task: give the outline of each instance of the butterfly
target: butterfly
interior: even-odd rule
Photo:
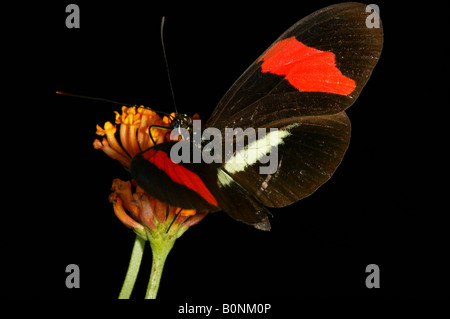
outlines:
[[[192,133],[192,120],[184,114],[176,114],[172,121],[172,129],[186,127],[190,134],[186,142],[194,146],[193,140],[208,129],[220,133],[214,142],[227,142],[235,146],[241,141],[241,147],[229,148],[226,161],[193,161],[191,153],[187,161],[173,161],[174,149],[180,146],[177,141],[161,143],[133,157],[130,170],[134,181],[150,195],[173,206],[201,211],[224,211],[237,220],[252,225],[261,230],[270,230],[269,207],[284,207],[312,194],[331,177],[343,158],[349,144],[351,126],[345,110],[355,102],[369,78],[380,56],[383,42],[383,34],[381,22],[377,27],[367,26],[367,5],[356,3],[342,3],[321,9],[300,20],[285,32],[264,52],[259,56],[228,90],[200,131]],[[254,133],[246,138],[235,132],[227,135],[227,129],[239,128],[243,131],[254,129]],[[267,167],[268,156],[276,153],[276,160],[271,171],[262,172],[261,167]],[[203,151],[207,149],[209,141],[201,138],[196,147]],[[220,147],[212,152],[213,157],[225,149]],[[260,129],[265,129],[265,134],[256,134]]]

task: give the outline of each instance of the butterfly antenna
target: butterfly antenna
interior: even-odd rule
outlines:
[[[155,110],[144,106],[140,106],[135,104],[129,104],[103,98],[87,96],[70,93],[68,93],[60,91],[56,91],[56,94],[60,95],[73,97],[91,100],[100,101],[119,105],[123,106],[134,107],[142,108],[150,110],[167,116],[172,120],[172,115],[168,113],[161,111]]]
[[[132,107],[138,105],[134,105],[115,101],[103,98],[93,97],[75,94],[58,91],[56,91],[56,94],[67,96],[75,97],[80,98],[98,101],[101,101],[109,103]]]
[[[168,62],[166,54],[165,46],[164,41],[164,34],[163,30],[164,30],[165,17],[163,15],[161,23],[161,28],[160,33],[162,46],[164,59],[165,61],[166,69],[168,77],[171,93],[174,106],[175,110],[175,113],[178,113],[176,105],[174,92],[172,83],[170,75]]]

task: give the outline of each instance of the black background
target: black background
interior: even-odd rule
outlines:
[[[7,298],[62,299],[117,299],[127,267],[135,235],[117,220],[108,199],[113,178],[130,179],[120,165],[92,147],[95,137],[95,125],[114,120],[113,112],[121,107],[106,103],[56,96],[56,90],[144,105],[170,113],[173,108],[160,41],[160,18],[166,15],[165,42],[178,109],[187,114],[199,113],[206,120],[221,97],[240,74],[283,32],[303,17],[335,1],[292,2],[284,1],[252,3],[215,2],[182,4],[178,1],[159,3],[106,2],[97,4],[78,2],[81,12],[81,29],[66,29],[65,24],[67,1],[50,5],[46,13],[50,28],[36,27],[42,36],[25,44],[32,68],[22,71],[14,81],[26,76],[31,87],[29,91],[21,89],[19,96],[32,101],[30,115],[32,126],[20,140],[21,153],[14,156],[17,167],[11,186],[12,209],[8,211],[5,200],[3,252],[6,257],[2,292]],[[342,163],[333,177],[313,195],[287,208],[273,210],[272,231],[264,232],[233,220],[223,213],[212,214],[186,232],[176,243],[166,262],[158,298],[186,300],[196,299],[274,301],[320,297],[352,297],[371,301],[386,298],[434,298],[443,296],[446,275],[444,238],[447,228],[442,220],[448,210],[442,197],[447,189],[445,127],[440,123],[448,106],[448,64],[444,63],[443,20],[435,16],[437,11],[445,12],[444,4],[412,4],[399,6],[378,0],[385,33],[383,52],[371,78],[357,101],[347,112],[352,124],[352,140]],[[148,246],[133,297],[143,299],[150,269],[151,256]],[[381,269],[381,289],[369,289],[365,287],[366,265],[376,263]],[[67,289],[65,267],[73,262],[81,269],[80,289]],[[48,93],[43,97],[30,95],[36,89]]]

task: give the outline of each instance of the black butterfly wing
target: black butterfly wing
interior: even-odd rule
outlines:
[[[199,211],[216,211],[220,210],[219,205],[209,186],[212,175],[216,181],[216,169],[204,163],[195,164],[191,163],[176,163],[171,160],[170,153],[176,142],[165,142],[157,145],[133,157],[130,168],[131,175],[138,185],[145,190],[147,194],[175,207],[187,209],[196,209]]]
[[[267,208],[217,165],[213,165],[202,162],[195,163],[192,158],[187,162],[174,163],[171,159],[171,150],[178,143],[174,142],[166,142],[155,146],[134,157],[131,163],[131,173],[137,184],[145,190],[147,194],[173,206],[188,209],[195,209],[199,211],[213,211],[223,210],[229,213],[233,218],[252,225],[259,229],[270,230],[270,223],[267,216],[268,212]],[[192,149],[192,145],[188,140],[181,143],[188,143],[188,147]]]
[[[381,23],[379,28],[367,28],[366,21],[369,15],[366,11],[367,6],[359,3],[343,3],[324,8],[302,19],[285,32],[244,72],[221,99],[205,127],[215,127],[221,129],[225,127],[265,127],[265,123],[275,118],[286,118],[296,116],[325,115],[341,112],[353,104],[369,78],[381,52],[383,40],[383,33]],[[354,81],[355,87],[351,92],[332,88],[339,87],[339,77],[334,76],[334,72],[324,70],[313,64],[334,62],[320,59],[317,51],[296,49],[297,43],[306,47],[333,55],[336,69],[340,71],[344,77]],[[270,72],[270,68],[264,70],[264,58],[269,54],[275,58],[273,50],[291,52],[287,59],[278,61],[290,72],[289,76]],[[289,70],[289,58],[298,59],[298,67]],[[298,82],[286,80],[297,77]],[[317,59],[309,58],[317,55]],[[327,90],[327,84],[332,87]],[[301,85],[302,79],[306,82]]]
[[[243,74],[233,85],[221,100],[205,127],[216,127],[223,131],[225,127],[240,127],[244,129],[251,127],[277,128],[282,132],[288,132],[278,146],[278,170],[272,174],[260,174],[261,161],[242,163],[240,167],[224,164],[223,169],[238,183],[261,203],[270,207],[281,207],[292,203],[311,194],[321,185],[329,179],[341,161],[348,146],[350,137],[350,123],[344,110],[353,104],[369,78],[381,52],[383,39],[382,28],[367,28],[366,21],[369,14],[366,10],[367,6],[359,3],[344,3],[324,8],[299,21],[276,40]]]

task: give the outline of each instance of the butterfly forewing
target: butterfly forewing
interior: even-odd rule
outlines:
[[[327,7],[316,12],[299,21],[279,37],[238,79],[220,101],[206,125],[219,128],[230,127],[257,127],[263,123],[265,118],[276,118],[328,114],[338,113],[352,105],[369,78],[381,52],[383,39],[382,28],[367,28],[366,23],[367,16],[366,5],[358,3],[345,3]],[[351,79],[356,84],[350,93],[344,89],[326,90],[327,83],[339,87],[340,83],[332,83],[346,78]],[[284,65],[284,69],[273,71],[263,67],[268,54],[275,58],[275,63]],[[297,65],[291,69],[288,68],[291,59],[297,59]],[[343,77],[335,77],[337,70],[341,73]],[[283,57],[283,48],[286,60],[276,60]],[[290,72],[288,76],[277,73]],[[335,69],[331,65],[334,57]],[[322,67],[328,65],[328,69]]]

